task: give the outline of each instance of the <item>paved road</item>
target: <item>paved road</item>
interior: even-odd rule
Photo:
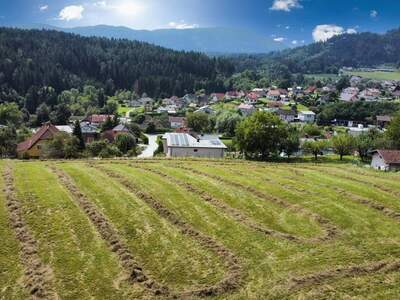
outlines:
[[[139,158],[149,158],[153,157],[154,151],[157,150],[158,146],[157,141],[157,136],[159,135],[145,135],[147,136],[149,141],[149,145],[145,145],[148,146],[143,150],[142,154],[137,157]]]

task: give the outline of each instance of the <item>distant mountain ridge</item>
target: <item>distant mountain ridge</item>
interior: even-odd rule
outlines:
[[[263,63],[267,63],[274,64],[279,63],[287,66],[289,71],[293,73],[337,73],[343,67],[372,67],[387,64],[400,67],[400,29],[395,29],[383,34],[366,32],[355,34],[346,34],[334,37],[325,42],[314,43],[309,45],[293,49],[290,49],[275,53],[264,55],[262,59]]]
[[[105,25],[101,25],[82,27],[66,28],[56,27],[44,24],[2,24],[5,26],[10,26],[28,29],[49,29],[82,35],[88,37],[92,36],[121,39],[136,40],[176,50],[192,51],[208,53],[266,53],[287,48],[285,44],[276,42],[262,35],[243,29],[221,28],[222,27],[210,28],[178,29],[140,30],[136,30],[126,27],[120,27]]]

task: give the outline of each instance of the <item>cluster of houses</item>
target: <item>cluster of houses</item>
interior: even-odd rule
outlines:
[[[17,154],[19,158],[37,158],[41,157],[44,142],[46,143],[59,133],[64,133],[72,135],[74,129],[74,125],[73,123],[66,125],[56,126],[47,121],[42,127],[35,131],[31,137],[25,141],[17,145]],[[101,132],[101,126],[109,119],[113,119],[114,115],[100,115],[94,114],[80,121],[80,125],[83,139],[86,145],[94,141],[101,139],[106,139],[111,143],[115,141],[116,137],[120,134],[129,133],[129,129],[124,124],[120,124],[109,130]]]
[[[374,87],[365,87],[365,81],[362,77],[356,76],[352,76],[350,80],[350,87],[343,89],[340,94],[339,99],[342,101],[350,102],[363,101],[367,101],[367,102],[388,100],[393,99],[400,98],[400,82],[392,80],[378,81],[369,80],[368,85]]]

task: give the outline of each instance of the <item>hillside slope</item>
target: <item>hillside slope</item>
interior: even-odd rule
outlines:
[[[390,31],[385,34],[368,33],[348,34],[334,37],[325,42],[315,43],[305,46],[264,55],[234,58],[233,60],[237,60],[239,66],[242,61],[246,61],[251,65],[243,65],[243,67],[259,69],[278,64],[285,65],[291,73],[337,73],[341,67],[371,67],[383,64],[389,64],[400,65],[400,29]]]
[[[150,96],[179,95],[203,88],[217,91],[223,89],[222,79],[233,72],[233,66],[224,59],[212,59],[203,54],[191,52],[180,52],[140,42],[93,37],[89,38],[67,33],[47,30],[29,30],[0,28],[0,84],[13,89],[23,95],[32,87],[52,86],[57,92],[64,90],[81,87],[87,83],[94,84],[107,90],[124,89],[134,89],[140,94],[146,91]],[[217,81],[218,76],[223,78]]]
[[[399,202],[400,186],[398,174],[381,173],[346,164],[273,164],[237,161],[152,159],[132,161],[98,161],[32,162],[0,161],[0,222],[4,239],[0,246],[0,265],[5,271],[0,272],[0,299],[25,299],[24,294],[30,294],[44,298],[95,299],[184,299],[328,299],[362,298],[377,299],[397,299],[400,292],[399,219],[400,206]]]

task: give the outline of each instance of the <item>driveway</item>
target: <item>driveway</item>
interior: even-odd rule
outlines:
[[[146,147],[141,154],[141,155],[138,156],[138,158],[150,158],[154,156],[154,152],[156,151],[158,147],[157,140],[158,135],[148,135],[146,134],[147,138],[148,136],[149,144],[144,146],[146,146]]]

